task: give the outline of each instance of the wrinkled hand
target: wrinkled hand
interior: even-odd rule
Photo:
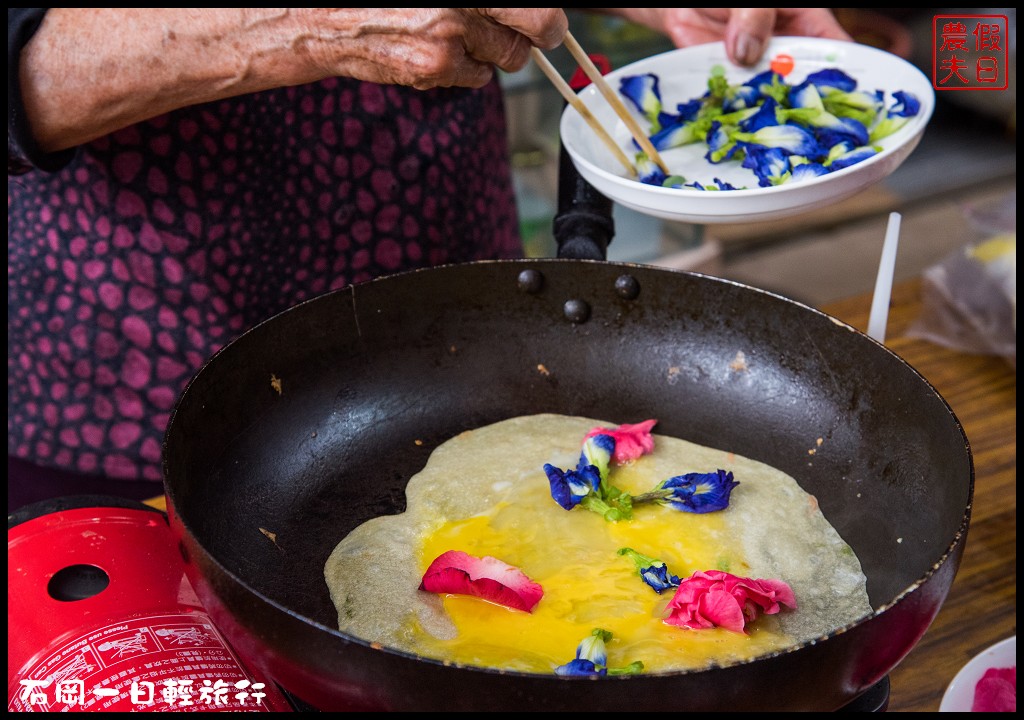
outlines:
[[[310,16],[312,41],[306,43],[314,61],[328,74],[349,76],[374,82],[406,85],[421,89],[456,86],[480,87],[491,79],[495,67],[514,73],[526,65],[532,45],[548,50],[561,43],[568,26],[564,12],[558,8],[392,8],[386,9],[316,9]]]
[[[659,8],[626,10],[622,14],[665,34],[679,47],[724,40],[728,56],[734,63],[749,66],[760,60],[771,36],[800,36],[826,38],[848,41],[852,40],[828,8]]]
[[[183,107],[259,91],[302,84],[338,76],[418,88],[483,86],[492,78],[496,67],[513,73],[528,62],[532,45],[546,50],[561,44],[569,23],[560,8],[144,8],[52,8],[22,53],[20,69],[22,97],[36,143],[47,152],[73,147],[141,121]]]

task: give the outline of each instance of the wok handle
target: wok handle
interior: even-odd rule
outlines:
[[[560,148],[558,182],[558,209],[553,221],[553,232],[557,245],[557,256],[561,258],[606,260],[607,248],[614,235],[614,222],[612,214],[612,201],[598,192],[579,174],[564,146]]]
[[[558,207],[553,222],[553,234],[557,244],[557,258],[607,260],[607,246],[614,236],[614,222],[612,212],[612,201],[598,192],[580,175],[564,146],[560,146],[558,176]],[[582,68],[578,68],[568,85],[577,93],[591,82]],[[591,59],[604,75],[612,69],[608,60],[604,55],[592,55]]]

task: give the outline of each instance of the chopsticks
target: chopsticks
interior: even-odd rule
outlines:
[[[533,47],[531,51],[533,58],[536,63],[567,102],[574,107],[607,147],[625,168],[631,177],[635,177],[637,173],[632,163],[596,118],[566,82],[561,77],[556,69],[537,47]]]
[[[644,132],[639,126],[616,93],[609,85],[588,55],[574,38],[571,32],[567,31],[564,38],[564,43],[574,58],[630,131],[634,138],[650,159],[656,163],[667,175],[671,174],[667,166]]]

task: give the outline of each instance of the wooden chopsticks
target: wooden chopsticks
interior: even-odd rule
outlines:
[[[617,94],[607,83],[597,67],[593,63],[588,55],[575,39],[571,33],[567,31],[564,39],[564,43],[574,58],[607,101],[629,130],[642,149],[667,175],[671,174],[667,166],[644,132],[639,126]]]
[[[533,47],[531,51],[533,58],[536,63],[568,103],[573,106],[613,154],[624,166],[631,177],[636,177],[636,170],[631,162],[622,150],[578,96],[562,78],[557,70],[538,48]]]
[[[626,126],[643,151],[667,174],[671,174],[666,164],[617,94],[608,84],[598,69],[570,32],[567,31],[563,42],[574,58]],[[531,51],[534,59],[537,64],[559,92],[580,114],[632,176],[636,175],[635,167],[622,150],[566,82],[562,78],[554,67],[535,46]]]

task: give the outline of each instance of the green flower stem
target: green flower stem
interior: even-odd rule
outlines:
[[[673,494],[671,489],[662,489],[658,490],[654,490],[638,495],[632,497],[632,502],[633,506],[652,503],[669,497]]]
[[[631,519],[631,497],[627,494],[618,495],[608,503],[592,492],[580,502],[580,506],[603,516],[606,521],[613,522]]]
[[[642,672],[644,668],[643,661],[634,661],[634,662],[621,668],[607,668],[607,673],[609,676],[624,675],[638,674]]]

